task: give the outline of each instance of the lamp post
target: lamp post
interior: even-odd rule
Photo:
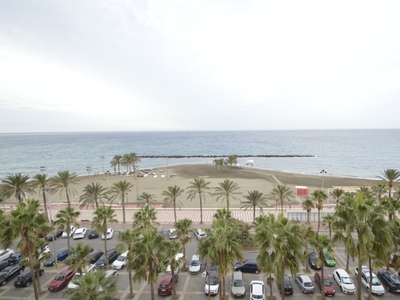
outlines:
[[[52,212],[51,210],[52,206],[52,202],[50,201],[48,201],[48,206],[50,218],[51,225],[52,227],[53,242],[53,246],[54,256],[56,257],[56,261],[55,265],[57,269],[58,267],[56,254],[55,239],[54,228],[52,216]]]
[[[41,166],[40,169],[40,170],[42,173],[43,175],[46,169],[45,166]]]
[[[105,179],[104,164],[104,156],[100,156],[100,157],[102,161],[102,166],[103,180]]]
[[[88,172],[88,176],[89,184],[91,182],[90,177],[90,171],[92,170],[91,167],[92,166],[88,166],[87,165],[86,170]]]
[[[327,171],[323,170],[319,173],[322,174],[322,189],[324,189],[324,175],[327,174]]]

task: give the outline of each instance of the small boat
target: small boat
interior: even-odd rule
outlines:
[[[254,160],[247,160],[245,164],[246,166],[250,167],[254,167]]]

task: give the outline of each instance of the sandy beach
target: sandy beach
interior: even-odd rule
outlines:
[[[183,189],[188,187],[195,177],[203,177],[209,182],[210,192],[214,192],[214,188],[221,182],[226,179],[230,179],[238,184],[240,188],[238,191],[237,200],[231,198],[230,203],[231,208],[239,208],[241,205],[239,199],[244,200],[243,195],[247,195],[248,191],[258,190],[258,191],[268,195],[277,184],[283,184],[295,191],[295,186],[307,186],[311,194],[316,189],[321,188],[323,180],[324,188],[327,190],[335,186],[374,186],[380,179],[374,180],[351,178],[325,176],[317,176],[280,172],[250,168],[235,168],[225,167],[221,169],[216,169],[215,165],[199,164],[190,164],[186,165],[181,165],[157,168],[150,171],[147,177],[140,177],[116,175],[95,175],[79,177],[79,183],[72,186],[77,192],[70,198],[72,203],[78,203],[84,187],[91,182],[98,182],[107,188],[119,180],[126,180],[133,183],[134,187],[128,195],[126,202],[134,206],[138,194],[144,192],[155,195],[156,201],[161,205],[165,197],[161,193],[170,186],[176,185]],[[199,207],[198,199],[188,200],[186,192],[178,198],[182,203],[182,209],[187,209]],[[209,208],[222,207],[227,204],[216,201],[216,197],[207,194],[203,208]],[[65,193],[61,193],[61,195],[57,194],[50,195],[50,200],[54,203],[66,202]],[[294,204],[304,202],[305,196],[297,196],[294,200]],[[271,200],[268,205],[275,206],[275,201]],[[152,175],[153,171],[157,176]]]

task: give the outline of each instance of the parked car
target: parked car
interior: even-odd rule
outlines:
[[[60,237],[62,236],[63,232],[64,231],[60,229],[54,232],[54,236],[53,237],[53,232],[52,232],[45,236],[45,240],[47,241],[51,241],[56,240]]]
[[[114,233],[114,229],[112,228],[108,228],[106,232],[106,235],[102,234],[102,238],[103,240],[105,239],[109,240],[107,239],[112,239]]]
[[[377,275],[378,277],[385,286],[386,284],[387,289],[389,292],[400,293],[400,279],[393,273],[387,270],[380,270]]]
[[[99,237],[98,233],[96,229],[92,229],[89,231],[88,238],[89,239],[94,239]]]
[[[189,265],[189,273],[192,274],[198,274],[200,273],[201,267],[200,256],[198,255],[193,255],[191,261]]]
[[[315,270],[320,270],[321,268],[320,264],[318,262],[318,258],[319,260],[318,254],[315,252],[311,252],[309,256],[309,264],[310,268],[311,268]]]
[[[182,261],[184,257],[183,253],[177,253],[175,256],[175,261],[180,263],[178,265],[176,269],[176,270],[173,271],[178,272],[182,269],[183,265],[183,261]],[[170,264],[169,264],[166,269],[166,272],[167,274],[172,272]],[[166,263],[168,263],[167,261]]]
[[[76,239],[82,239],[86,236],[87,230],[87,228],[78,228],[77,230],[76,228],[74,235],[73,233],[73,237],[74,241]]]
[[[25,268],[25,266],[20,264],[16,264],[16,265],[5,267],[0,273],[0,285],[4,285],[10,280],[17,275],[22,273]]]
[[[70,229],[69,237],[72,237],[75,232],[76,228],[76,227],[72,225],[71,224]],[[67,238],[68,236],[67,231],[64,231],[62,234],[62,238]]]
[[[371,274],[370,269],[366,266],[362,266],[362,268],[361,272],[358,271],[358,267],[355,268],[355,275],[357,279],[360,274],[358,273],[361,273],[361,282],[364,287],[369,291],[370,274]],[[372,272],[371,282],[372,284],[372,288],[371,293],[377,295],[383,295],[385,292],[385,290],[381,283],[376,275]]]
[[[165,274],[162,279],[158,287],[158,295],[171,295],[172,293],[172,282],[173,278],[172,274]],[[175,273],[175,282],[178,282],[179,277],[178,273]]]
[[[231,284],[231,292],[233,297],[244,297],[246,292],[245,284],[243,276],[243,273],[240,271],[235,271],[232,273]]]
[[[325,266],[330,267],[334,267],[336,264],[336,262],[332,256],[328,251],[329,250],[325,249],[323,251],[325,259],[324,258],[324,262]]]
[[[199,228],[197,230],[196,228],[195,235],[198,240],[199,240],[207,236],[207,234],[203,229]]]
[[[107,251],[108,259],[108,264],[110,265],[118,258],[119,254],[116,250],[117,249],[113,248]],[[106,257],[105,253],[104,253],[95,264],[97,268],[104,267],[106,264]]]
[[[39,249],[37,250],[39,254],[40,252],[38,259],[40,260],[45,256],[43,255],[51,252],[49,247],[48,246],[47,244],[46,246],[44,246],[42,250]]]
[[[319,287],[321,294],[323,289],[325,296],[333,296],[335,295],[335,291],[333,283],[326,272],[324,272],[323,276],[321,271],[319,271],[315,273],[314,278],[315,281],[317,286]]]
[[[50,283],[49,282],[48,290],[53,292],[61,290],[67,286],[72,279],[76,272],[77,271],[71,270],[67,267],[58,273]]]
[[[9,266],[8,260],[6,261],[0,261],[0,271],[1,271],[5,268]]]
[[[299,287],[300,288],[302,293],[314,293],[315,291],[315,287],[312,281],[309,276],[303,273],[297,273],[296,276],[295,282]]]
[[[173,229],[168,229],[168,235],[169,239],[177,239],[178,237],[177,232],[175,228],[171,228]]]
[[[217,273],[216,271],[209,271],[211,272],[207,272],[205,285],[205,289],[204,290],[206,295],[217,295],[219,291],[219,282],[218,278]]]
[[[113,269],[120,270],[125,267],[127,263],[127,259],[128,251],[126,251],[119,255],[118,258],[113,262],[112,267]]]
[[[21,261],[22,255],[20,252],[14,252],[16,253],[11,254],[9,258],[8,259],[8,264],[12,265],[15,264],[19,263],[20,259]]]
[[[341,269],[336,269],[333,273],[333,277],[341,289],[342,292],[346,294],[355,294],[356,292],[356,287],[353,281],[349,275],[345,270]]]
[[[235,271],[241,271],[244,273],[253,273],[257,274],[260,272],[260,268],[258,267],[257,262],[256,260],[249,259],[242,263],[241,262],[237,262],[235,266]]]
[[[30,270],[26,270],[18,276],[14,283],[14,286],[17,287],[26,287],[28,286],[32,283],[32,279]],[[42,276],[44,273],[44,269],[42,268],[40,268],[39,272],[39,276]],[[35,269],[34,271],[35,277],[37,273]]]
[[[265,300],[265,286],[263,282],[261,281],[254,280],[250,282],[250,299]]]
[[[77,290],[79,286],[76,282],[76,279],[80,277],[81,276],[85,276],[85,274],[94,270],[95,270],[95,265],[93,264],[87,267],[83,270],[82,274],[78,272],[75,273],[71,281],[68,283],[67,288],[70,290]]]
[[[293,286],[291,280],[291,279],[288,275],[284,275],[283,283],[284,287],[284,291],[285,295],[289,295],[293,294]],[[282,292],[281,287],[282,287],[282,283],[281,282],[277,282],[277,286],[280,293]]]
[[[109,282],[108,282],[107,286],[108,286],[115,282],[116,280],[117,275],[118,277],[118,272],[115,270],[107,270],[105,273],[105,278],[110,277],[114,277],[114,280]],[[99,292],[102,292],[104,288],[105,287],[99,286],[98,289]]]
[[[95,264],[100,258],[104,253],[102,250],[93,250],[93,251],[86,255],[85,259],[88,260],[90,264]]]
[[[65,260],[68,256],[69,255],[68,248],[62,248],[58,250],[57,249],[56,255],[53,255],[48,261],[44,263],[44,266],[53,266],[54,264],[54,263]]]
[[[7,261],[9,258],[14,252],[14,250],[12,249],[4,249],[0,250],[0,261]]]

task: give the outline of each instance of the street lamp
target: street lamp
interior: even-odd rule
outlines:
[[[327,174],[327,171],[323,170],[319,173],[322,174],[322,189],[324,189],[324,175]]]
[[[88,166],[87,165],[86,170],[88,172],[88,176],[89,184],[91,180],[90,179],[90,171],[92,170],[91,167],[92,166]]]
[[[102,166],[103,180],[105,179],[104,164],[104,156],[100,156],[100,157],[102,161]]]
[[[42,173],[43,175],[46,169],[45,166],[41,166],[40,169],[40,170]]]

